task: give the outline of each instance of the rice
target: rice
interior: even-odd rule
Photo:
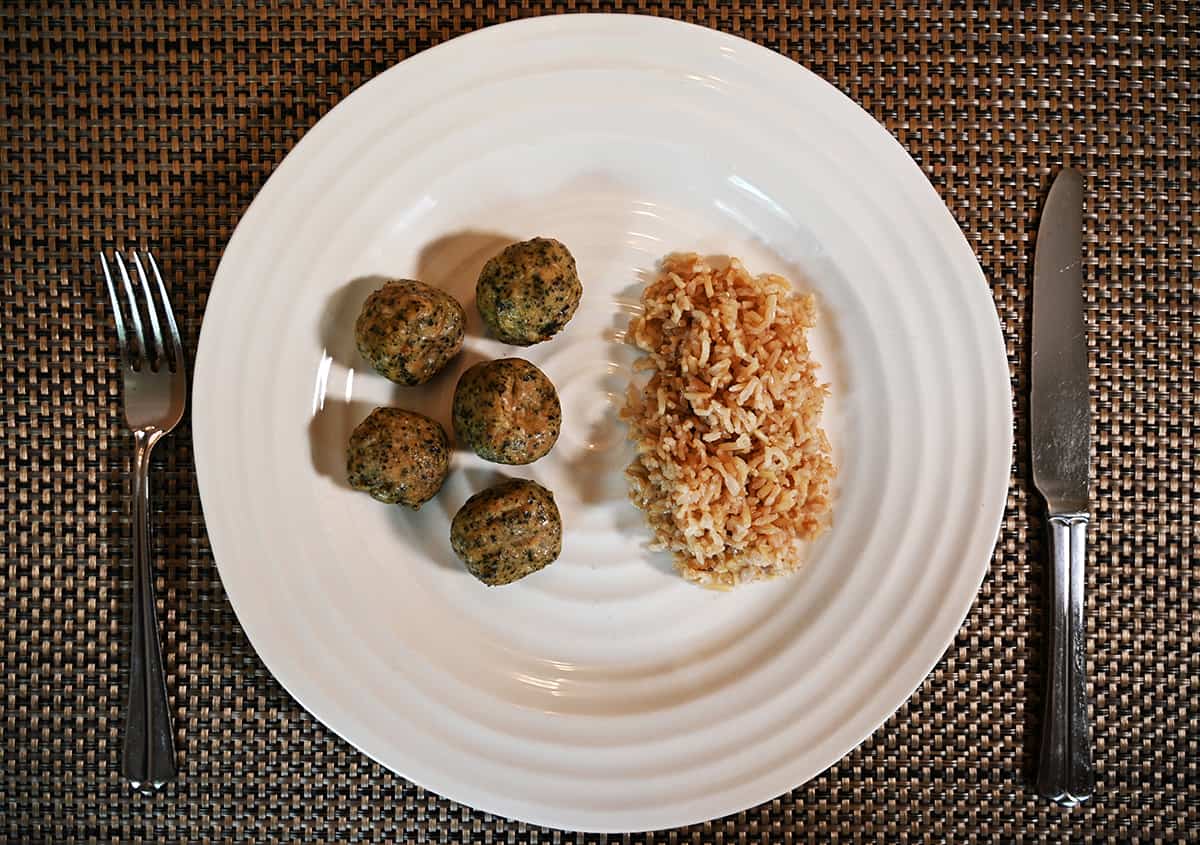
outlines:
[[[818,364],[810,358],[806,333],[817,321],[813,296],[794,293],[788,280],[776,275],[751,276],[737,259],[710,264],[695,254],[672,254],[663,260],[660,274],[642,293],[643,312],[631,320],[629,338],[646,355],[635,369],[651,373],[645,384],[631,383],[621,416],[628,424],[638,455],[626,470],[632,500],[643,512],[653,536],[652,548],[673,552],[676,569],[688,580],[716,589],[793,572],[802,565],[799,544],[821,535],[831,521],[830,486],[835,473],[829,441],[819,424],[827,389],[817,378]]]

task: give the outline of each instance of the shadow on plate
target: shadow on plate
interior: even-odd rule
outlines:
[[[631,284],[619,291],[612,299],[614,311],[610,327],[604,331],[603,338],[609,342],[629,347],[631,356],[636,356],[636,349],[629,341],[628,329],[630,320],[642,312],[641,293],[656,277],[657,272],[643,270],[638,273],[639,281]]]
[[[607,374],[601,383],[606,398],[598,401],[604,409],[601,415],[590,421],[581,449],[567,462],[568,475],[573,482],[580,500],[586,505],[625,500],[628,494],[623,468],[633,459],[633,448],[625,448],[627,427],[618,417],[619,409],[624,400],[624,390],[629,373],[617,370]]]
[[[480,273],[487,261],[506,247],[520,239],[498,233],[467,229],[442,236],[426,245],[418,256],[417,279],[449,293],[460,302],[467,314],[466,336],[471,337],[485,337],[486,331],[475,303],[476,284]]]
[[[391,524],[399,536],[408,543],[418,538],[426,555],[440,567],[456,571],[463,571],[463,566],[453,551],[449,537],[449,526],[457,512],[472,495],[510,478],[502,471],[488,467],[469,466],[453,470],[437,495],[416,510],[400,506],[392,507],[389,512]]]
[[[349,489],[346,466],[346,449],[352,430],[377,407],[372,403],[357,401],[346,402],[327,399],[309,422],[310,456],[314,469],[321,475],[331,479],[340,486]]]
[[[465,370],[483,361],[489,360],[489,356],[469,347],[464,347],[444,368],[425,384],[410,387],[395,385],[389,405],[422,414],[437,422],[445,431],[453,449],[457,451],[468,451],[456,442],[452,419],[453,395],[459,379]]]
[[[351,280],[338,289],[328,299],[319,323],[318,334],[319,340],[327,355],[337,363],[347,367],[361,367],[366,363],[358,353],[355,340],[355,324],[364,302],[369,294],[381,287],[389,278],[385,276],[373,274]]]

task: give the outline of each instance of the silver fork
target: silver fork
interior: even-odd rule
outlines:
[[[120,367],[123,379],[125,420],[135,439],[132,500],[134,519],[133,554],[133,600],[129,666],[129,693],[126,714],[122,772],[138,792],[152,793],[176,776],[175,749],[156,617],[149,524],[149,473],[151,452],[158,441],[177,425],[186,407],[186,365],[180,336],[159,268],[149,250],[145,254],[156,283],[157,303],[140,256],[133,251],[133,264],[140,284],[135,287],[120,252],[113,253],[121,284],[117,287],[103,251],[100,256],[120,347]],[[169,332],[165,339],[159,316],[160,307]],[[127,332],[127,317],[133,329]]]

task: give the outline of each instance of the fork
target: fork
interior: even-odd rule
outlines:
[[[122,772],[137,791],[150,795],[176,776],[175,750],[155,608],[149,524],[149,474],[151,453],[156,443],[178,424],[186,405],[186,364],[178,328],[157,263],[149,250],[144,255],[156,281],[157,304],[140,255],[134,250],[131,259],[140,283],[136,288],[120,252],[113,252],[121,284],[118,288],[104,253],[99,253],[120,348],[120,368],[123,380],[124,418],[134,437],[132,506],[134,519],[133,552],[133,599],[129,662],[129,692],[126,712]],[[162,310],[169,336],[165,340],[158,310]],[[127,331],[126,317],[133,326]]]

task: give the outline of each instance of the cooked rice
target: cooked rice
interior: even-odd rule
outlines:
[[[652,548],[672,551],[677,569],[686,579],[717,589],[795,571],[802,563],[799,544],[823,533],[831,519],[830,487],[835,471],[828,439],[819,424],[827,388],[816,378],[817,364],[810,358],[806,332],[817,320],[813,296],[794,293],[788,280],[776,275],[751,276],[736,258],[724,266],[692,254],[673,254],[664,259],[659,277],[642,292],[643,312],[630,321],[630,339],[647,354],[636,368],[652,372],[645,386],[631,385],[620,417],[628,422],[638,455],[627,469],[631,498],[643,511],[653,534]]]

